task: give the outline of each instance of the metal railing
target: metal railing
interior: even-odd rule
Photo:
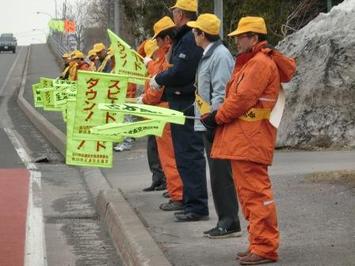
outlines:
[[[49,35],[47,39],[47,43],[52,52],[55,56],[58,62],[62,63],[62,56],[64,53],[69,51],[69,48],[64,45],[52,35]]]

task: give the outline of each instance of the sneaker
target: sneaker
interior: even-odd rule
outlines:
[[[260,256],[254,253],[250,253],[246,256],[242,257],[240,257],[239,263],[240,261],[240,265],[256,265],[270,263],[275,262],[275,260],[273,260],[266,258]]]
[[[183,210],[183,203],[180,201],[176,201],[170,200],[170,201],[166,203],[163,203],[160,205],[160,209],[166,211],[174,211]]]
[[[113,149],[118,152],[121,152],[126,150],[130,150],[132,147],[135,140],[134,138],[125,138],[122,143],[117,144]]]
[[[212,239],[218,239],[234,237],[239,237],[243,234],[242,233],[240,230],[238,231],[234,229],[228,229],[221,227],[216,227],[209,232],[207,236],[208,237]]]
[[[114,147],[113,149],[115,150],[113,151],[120,152],[127,150],[130,150],[131,146],[132,145],[127,145],[127,144],[123,142],[124,143],[120,143],[115,146]]]

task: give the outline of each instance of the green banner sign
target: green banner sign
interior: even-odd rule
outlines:
[[[130,76],[128,82],[132,83],[144,85],[147,78],[147,70],[143,62],[143,58],[133,49],[130,46],[114,33],[108,29],[108,33],[110,40],[111,44],[111,48],[113,49],[115,57],[115,73],[118,74],[126,75]]]
[[[112,142],[103,141],[95,140],[88,140],[84,138],[80,139],[73,139],[74,123],[74,115],[67,115],[67,130],[66,153],[66,164],[73,165],[81,166],[98,167],[112,167]],[[68,114],[75,114],[76,105],[75,101],[70,100],[67,102]]]
[[[37,83],[32,85],[32,90],[33,96],[34,106],[38,108],[39,107],[43,107],[43,101],[41,91],[43,87],[41,83]]]
[[[117,137],[113,136],[102,136],[98,137],[90,132],[90,128],[100,125],[116,122],[123,122],[124,114],[108,110],[98,110],[99,103],[123,103],[125,100],[128,83],[127,78],[118,75],[103,73],[83,71],[78,71],[78,78],[76,100],[77,103],[75,113],[75,123],[73,131],[73,138],[76,139],[83,139],[82,138],[95,140],[118,141]]]
[[[95,134],[100,135],[115,135],[127,137],[133,137],[137,138],[149,135],[163,136],[162,135],[165,124],[158,120],[145,120],[141,121],[132,123],[112,123],[100,126],[94,127],[90,130]]]
[[[102,110],[109,111],[138,116],[151,119],[158,120],[162,123],[166,123],[185,124],[185,115],[181,112],[166,108],[149,105],[141,104],[124,103],[122,104],[103,104],[99,103],[99,109]]]

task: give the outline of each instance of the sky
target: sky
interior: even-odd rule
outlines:
[[[46,35],[48,32],[48,22],[51,17],[49,16],[55,17],[55,3],[57,4],[57,8],[59,15],[63,4],[63,0],[0,0],[0,33],[13,33],[17,39],[19,45],[28,45],[32,43],[42,43],[46,41]],[[41,12],[49,14],[36,14],[36,12]],[[70,0],[67,2],[72,2],[76,0]]]

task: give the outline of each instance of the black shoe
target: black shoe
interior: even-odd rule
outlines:
[[[151,185],[152,186],[142,189],[142,191],[146,192],[150,192],[155,190],[155,186]]]
[[[170,201],[166,203],[162,203],[160,206],[160,209],[166,211],[174,211],[183,210],[183,205],[182,201],[176,201],[170,200]]]
[[[175,215],[180,215],[186,213],[183,211],[177,211],[179,212],[175,212],[174,215],[177,216]]]
[[[217,228],[215,227],[213,228],[212,228],[206,231],[203,231],[203,235],[207,237],[211,231],[215,230]]]
[[[162,183],[158,181],[159,182],[153,182],[150,187],[144,188],[142,191],[146,192],[155,191],[156,188],[162,185]]]
[[[170,198],[170,196],[168,192],[168,191],[165,192],[161,195],[165,198]]]
[[[217,239],[233,237],[240,237],[242,234],[241,230],[232,229],[228,229],[221,227],[217,227],[213,229],[207,234],[207,238],[208,237],[212,239]]]
[[[154,190],[157,191],[167,190],[166,189],[166,184],[164,183],[158,186],[156,186]]]
[[[178,222],[187,222],[200,221],[204,221],[209,220],[209,216],[207,215],[201,215],[189,212],[190,213],[176,214],[175,217],[175,221]]]

